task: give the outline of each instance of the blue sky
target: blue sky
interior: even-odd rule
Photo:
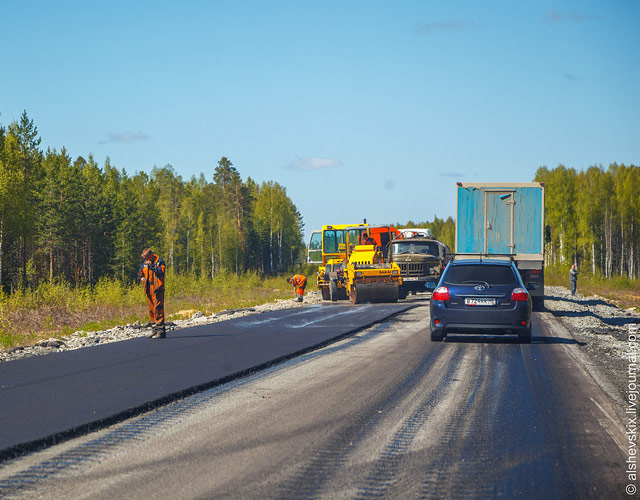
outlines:
[[[3,2],[0,20],[0,123],[6,126],[26,109],[40,131],[43,147],[66,148],[73,157],[93,155],[102,166],[107,155],[113,165],[132,173],[170,164],[185,179],[202,172],[210,182],[219,158],[227,156],[242,175],[260,182],[273,180],[283,185],[303,216],[307,233],[323,224],[360,222],[383,223],[455,216],[455,182],[530,182],[538,167],[562,164],[579,170],[594,164],[640,163],[640,2],[633,0],[553,2],[331,1],[147,1],[75,2],[63,1]]]

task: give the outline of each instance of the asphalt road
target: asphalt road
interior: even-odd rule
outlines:
[[[611,402],[575,360],[574,353],[580,346],[555,327],[555,320],[547,313],[534,314],[532,344],[519,344],[516,339],[491,337],[474,338],[454,337],[440,344],[428,341],[428,307],[424,304],[332,345],[232,383],[212,389],[103,430],[4,464],[0,471],[0,493],[23,498],[439,498],[630,498],[626,493],[624,433]]]
[[[170,332],[164,340],[136,339],[8,362],[0,364],[0,459],[62,440],[128,417],[191,393],[238,377],[316,348],[410,307],[406,304],[365,305],[357,308],[339,305],[316,306],[279,310]]]

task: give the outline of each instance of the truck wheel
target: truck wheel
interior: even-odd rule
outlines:
[[[535,311],[543,311],[544,309],[544,297],[533,297],[532,300],[532,310]]]
[[[323,287],[321,288],[322,300],[328,301],[326,300],[330,300],[330,292],[328,287]]]
[[[333,302],[338,300],[338,289],[337,284],[334,279],[330,281],[329,290],[330,300]]]
[[[407,295],[407,291],[405,290],[400,289],[399,294],[399,299],[406,299]]]

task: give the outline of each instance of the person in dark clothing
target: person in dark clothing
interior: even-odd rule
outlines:
[[[361,244],[364,245],[372,245],[375,247],[377,246],[377,242],[367,233],[363,232],[361,236]]]
[[[570,274],[570,280],[571,296],[575,296],[576,291],[577,287],[577,278],[578,272],[574,263],[572,265],[569,272]]]
[[[150,320],[152,324],[152,332],[146,337],[151,338],[166,338],[164,315],[164,307],[165,275],[166,265],[164,261],[149,248],[145,248],[142,253],[143,262],[140,267],[138,275],[144,287],[148,305],[148,312]]]

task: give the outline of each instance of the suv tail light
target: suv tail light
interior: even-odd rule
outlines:
[[[441,287],[436,288],[433,293],[432,296],[432,300],[436,300],[447,301],[450,299],[449,291],[447,287],[443,286],[439,286]]]
[[[529,297],[529,296],[528,292],[524,289],[519,287],[513,290],[511,296],[511,301],[528,301]]]

